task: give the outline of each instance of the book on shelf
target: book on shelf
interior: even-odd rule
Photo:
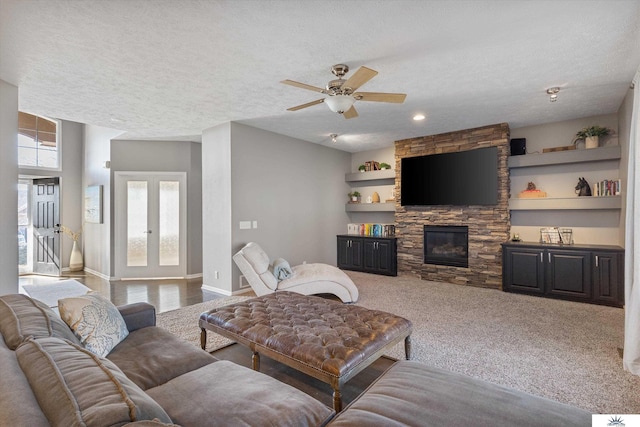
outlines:
[[[348,234],[367,236],[376,237],[391,237],[395,236],[395,225],[391,224],[384,224],[362,223],[363,224],[349,223],[348,226]]]
[[[621,179],[616,179],[614,180],[605,180],[598,182],[596,182],[592,191],[593,195],[597,197],[610,196],[615,196],[621,194]]]

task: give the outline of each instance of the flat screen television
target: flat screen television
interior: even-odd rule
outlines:
[[[498,193],[498,160],[497,147],[489,147],[464,151],[405,158],[401,159],[401,205],[406,206],[437,205],[496,205]]]

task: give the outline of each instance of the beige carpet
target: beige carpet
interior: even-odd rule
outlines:
[[[249,296],[232,296],[201,303],[170,311],[157,314],[156,325],[168,330],[179,337],[200,347],[200,329],[198,325],[199,317],[201,313],[218,307],[235,303],[250,298]],[[231,344],[233,341],[211,332],[207,332],[207,350],[210,352],[227,345]]]
[[[622,309],[506,293],[501,291],[424,281],[407,277],[388,277],[348,271],[361,292],[358,305],[391,312],[408,318],[414,325],[412,339],[414,360],[489,381],[600,413],[640,413],[640,379],[623,370],[618,349],[623,346],[624,313]],[[239,301],[242,297],[230,297],[164,313],[158,314],[158,324],[199,346],[199,330],[197,322],[200,313],[212,307]],[[208,350],[228,344],[228,340],[209,333]],[[403,358],[403,347],[401,343],[388,354],[396,358]]]

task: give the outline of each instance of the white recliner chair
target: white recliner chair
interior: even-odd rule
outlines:
[[[336,267],[327,264],[317,263],[308,263],[291,267],[293,274],[289,278],[279,281],[274,275],[270,268],[270,261],[268,256],[257,243],[250,242],[232,257],[234,261],[256,294],[260,296],[282,290],[299,293],[304,295],[321,294],[333,294],[346,303],[357,302],[359,294],[356,285],[345,273]]]

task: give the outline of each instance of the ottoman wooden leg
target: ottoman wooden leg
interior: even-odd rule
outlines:
[[[204,350],[206,350],[206,341],[207,333],[205,328],[201,328],[200,340],[201,348]]]
[[[411,337],[409,336],[408,335],[405,339],[405,352],[406,360],[410,360],[411,354]]]
[[[260,370],[260,357],[259,353],[254,351],[252,357],[252,364],[253,370],[258,371]]]
[[[333,393],[333,407],[336,412],[337,413],[341,411],[342,410],[342,406],[341,393],[339,387],[335,387]]]

